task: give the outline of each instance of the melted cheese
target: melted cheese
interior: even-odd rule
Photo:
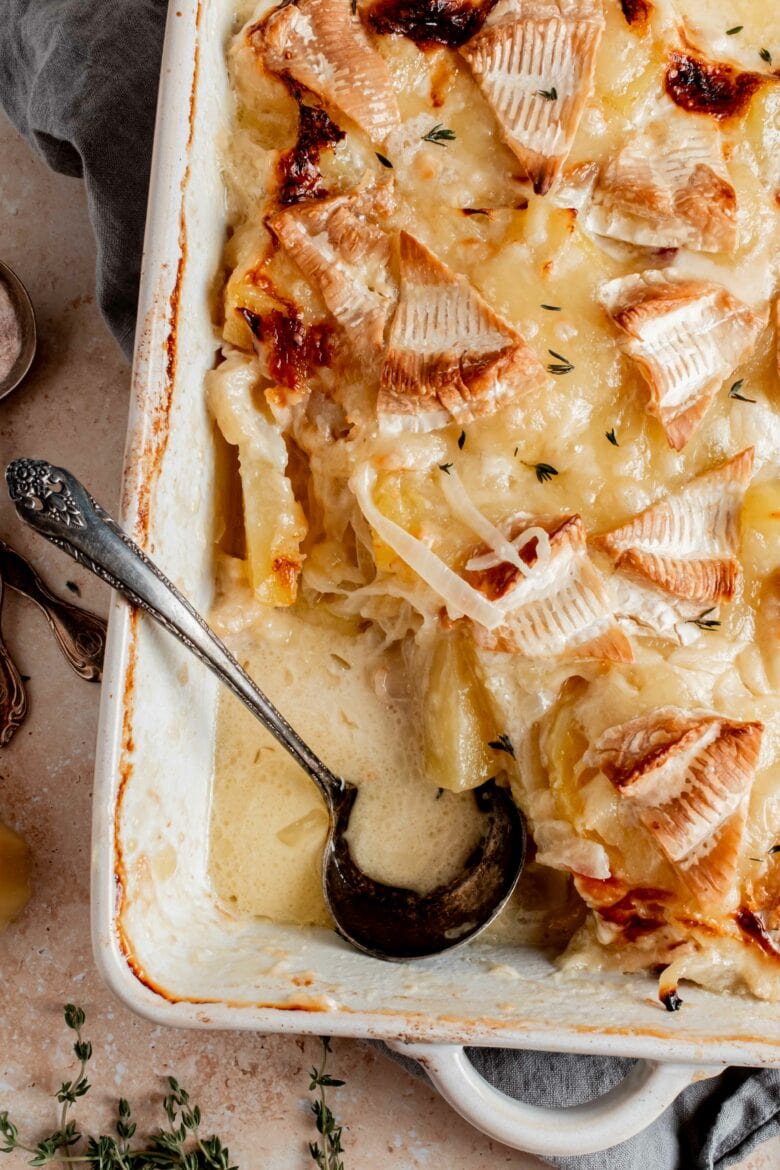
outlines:
[[[728,253],[678,247],[673,258],[677,279],[721,285],[761,320],[773,321],[780,263],[780,84],[760,86],[743,116],[719,121],[681,110],[663,91],[664,63],[683,35],[669,4],[658,4],[646,31],[629,28],[619,4],[606,0],[593,81],[560,179],[545,196],[536,195],[462,52],[439,47],[423,51],[402,36],[369,36],[395,91],[401,121],[377,144],[346,118],[344,139],[322,151],[316,164],[331,199],[391,179],[395,201],[370,222],[388,272],[351,253],[353,285],[364,299],[381,294],[383,315],[370,356],[358,330],[264,224],[278,207],[278,157],[297,142],[297,102],[281,79],[265,70],[245,30],[238,31],[227,53],[237,109],[225,161],[231,234],[225,253],[224,336],[226,347],[256,353],[246,313],[294,317],[301,355],[309,327],[332,329],[329,356],[293,388],[266,357],[256,357],[256,396],[290,450],[286,475],[308,523],[297,602],[291,614],[271,616],[230,578],[219,612],[252,670],[330,765],[367,778],[355,814],[351,840],[359,862],[377,877],[426,887],[455,870],[475,831],[468,796],[438,795],[430,780],[447,760],[471,760],[475,775],[457,774],[449,787],[465,789],[485,775],[487,746],[461,743],[430,755],[425,686],[447,687],[421,670],[416,648],[441,636],[442,599],[366,521],[349,486],[359,467],[372,467],[372,503],[386,516],[459,576],[482,548],[440,484],[452,464],[470,501],[502,536],[518,515],[530,526],[577,513],[587,537],[613,530],[702,473],[752,446],[756,468],[744,502],[736,595],[705,616],[688,602],[622,589],[609,560],[593,549],[593,565],[632,642],[634,661],[533,660],[482,644],[447,734],[466,737],[489,725],[510,739],[515,755],[494,753],[493,771],[505,770],[537,840],[542,870],[578,871],[584,884],[620,870],[627,885],[675,884],[651,834],[624,832],[614,789],[577,769],[590,743],[609,729],[663,705],[765,726],[732,892],[736,901],[769,898],[769,848],[780,839],[780,665],[769,644],[779,627],[773,575],[780,566],[780,423],[774,325],[761,329],[754,348],[721,386],[684,448],[671,449],[659,420],[648,413],[648,384],[622,347],[599,295],[606,284],[670,266],[668,254],[598,234],[599,217],[587,214],[597,178],[631,141],[664,141],[651,128],[667,124],[678,156],[706,130],[736,199],[736,237]],[[439,418],[430,434],[380,427],[376,411],[383,352],[395,318],[401,232],[407,232],[457,276],[529,347],[548,376],[494,412],[461,422]],[[323,921],[316,866],[325,828],[319,798],[293,765],[225,698],[221,711],[212,832],[212,876],[218,893],[238,910],[288,921]],[[687,934],[674,972],[715,988],[747,986],[757,995],[780,998],[780,968],[739,929],[730,911],[683,928],[680,908],[668,913]],[[768,74],[758,49],[780,45],[780,20],[750,0],[678,3],[688,43],[708,58]],[[670,936],[652,930],[633,942],[613,917],[591,918],[567,952],[572,963],[630,969],[671,961]],[[549,914],[574,926],[569,899],[558,890]],[[514,905],[500,928],[512,938],[528,917]],[[274,5],[240,12],[253,30]],[[322,88],[320,96],[338,122],[337,101]]]

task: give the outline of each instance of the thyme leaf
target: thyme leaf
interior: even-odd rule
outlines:
[[[562,311],[561,307],[553,305],[547,304],[541,304],[541,308],[544,310],[556,312]]]
[[[379,152],[375,152],[375,156],[382,166],[386,168],[393,169],[393,163],[385,156]]]
[[[772,55],[769,50],[765,48],[760,48],[759,55],[762,60],[768,64],[772,65]]]
[[[465,430],[462,430],[458,438],[457,443],[459,449],[462,450],[465,444],[467,436]]]
[[[729,398],[749,403],[755,403],[757,400],[745,396],[741,394],[741,389],[744,384],[744,379],[739,379],[733,383],[729,391]]]
[[[619,443],[616,435],[616,431],[614,427],[610,430],[604,434],[607,439],[613,446],[618,447]]]
[[[555,87],[552,87],[548,90],[540,89],[536,91],[537,95],[549,101],[555,101],[559,97]]]
[[[539,483],[544,483],[550,480],[559,474],[558,469],[547,463],[541,462],[536,464],[524,463],[525,466],[532,468],[535,472],[537,479]]]
[[[726,30],[726,36],[731,36],[735,35],[743,30],[744,25],[738,25]]]
[[[714,606],[707,609],[695,618],[689,619],[686,624],[693,624],[702,630],[713,630],[719,628],[721,624],[720,620],[708,617],[717,609]]]
[[[434,125],[428,133],[422,136],[422,140],[444,147],[447,142],[455,140],[457,136],[454,131],[440,123]]]
[[[502,733],[496,740],[489,741],[488,745],[491,749],[507,753],[514,759],[515,757],[515,751],[512,742],[506,734]]]
[[[449,475],[450,471],[453,466],[453,462],[447,462],[439,466],[439,470]]]
[[[575,369],[574,364],[567,358],[553,350],[548,349],[548,353],[557,361],[547,365],[548,372],[557,375],[567,374]]]

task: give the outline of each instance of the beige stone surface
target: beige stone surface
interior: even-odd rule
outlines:
[[[228,1033],[189,1033],[158,1028],[132,1015],[104,989],[93,965],[89,933],[89,824],[98,688],[76,678],[60,656],[37,611],[14,596],[7,596],[2,618],[8,644],[29,681],[30,715],[10,746],[0,752],[0,814],[27,837],[34,855],[34,893],[27,910],[0,940],[0,1110],[7,1108],[33,1137],[52,1124],[55,1107],[50,1098],[69,1068],[71,1039],[61,1022],[61,1005],[70,1000],[84,1005],[89,1017],[86,1033],[94,1043],[93,1090],[76,1112],[85,1127],[107,1126],[119,1094],[137,1104],[142,1120],[155,1118],[165,1075],[175,1074],[203,1107],[206,1129],[220,1133],[242,1170],[299,1170],[311,1164],[305,1144],[315,1136],[308,1108],[307,1070],[319,1053],[317,1041]],[[93,297],[94,249],[80,183],[50,174],[5,123],[0,123],[0,255],[25,281],[37,306],[41,346],[34,372],[16,397],[0,402],[0,465],[17,455],[41,456],[71,468],[109,508],[117,501],[130,371],[100,319]],[[333,1097],[345,1125],[346,1170],[484,1170],[534,1170],[541,1162],[493,1143],[461,1121],[436,1094],[360,1042],[335,1042],[331,1070],[348,1081]],[[106,590],[61,554],[23,530],[0,489],[0,536],[31,556],[50,585],[67,596],[66,581],[76,583],[87,606],[105,612]],[[767,1170],[780,1164],[780,1141],[767,1144],[741,1170]],[[22,1166],[25,1158],[11,1154],[0,1165]]]

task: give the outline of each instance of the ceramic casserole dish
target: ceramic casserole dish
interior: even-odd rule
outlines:
[[[531,949],[477,944],[433,960],[388,965],[356,953],[327,929],[289,927],[229,914],[216,898],[208,881],[208,831],[218,684],[208,671],[148,618],[113,600],[101,712],[94,809],[93,864],[94,945],[100,969],[115,993],[133,1010],[163,1025],[380,1038],[423,1062],[437,1088],[463,1116],[498,1141],[543,1154],[580,1154],[622,1141],[649,1124],[692,1079],[711,1075],[727,1064],[780,1065],[780,1005],[688,988],[684,1011],[670,1015],[660,1007],[651,981],[641,976],[561,974],[546,956]],[[214,460],[203,386],[219,345],[211,322],[210,295],[219,266],[226,222],[219,161],[220,139],[229,112],[224,50],[233,15],[227,0],[183,0],[169,9],[147,226],[121,520],[129,532],[201,611],[208,611],[213,591]],[[469,1044],[637,1058],[624,1083],[596,1102],[563,1111],[533,1107],[504,1097],[478,1076],[463,1050]]]

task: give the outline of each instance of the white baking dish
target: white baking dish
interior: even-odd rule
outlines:
[[[436,1086],[460,1113],[497,1140],[540,1153],[568,1154],[598,1149],[622,1140],[649,1123],[689,1081],[728,1063],[780,1065],[780,1006],[686,988],[684,1010],[671,1016],[660,1007],[653,982],[637,977],[564,977],[538,952],[477,944],[436,960],[390,966],[357,954],[327,930],[290,928],[231,916],[214,898],[207,875],[208,830],[217,683],[202,665],[144,616],[115,599],[112,610],[102,704],[94,810],[94,942],[98,963],[111,988],[133,1009],[165,1025],[384,1038],[424,1061]],[[208,609],[212,587],[213,456],[202,382],[217,349],[207,302],[223,243],[224,201],[219,172],[219,141],[228,106],[223,47],[233,9],[228,0],[184,0],[170,6],[149,208],[123,503],[123,523],[200,609]],[[508,1100],[478,1077],[462,1051],[467,1043],[642,1058],[625,1082],[600,1102],[566,1111],[539,1109]]]

